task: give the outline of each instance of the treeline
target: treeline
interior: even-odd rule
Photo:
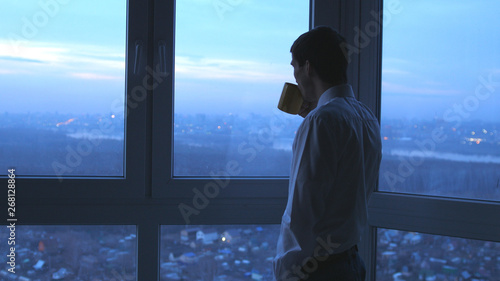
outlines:
[[[6,171],[7,168],[16,168],[16,175],[82,176],[90,175],[95,176],[122,176],[123,172],[123,141],[113,140],[108,139],[92,140],[80,139],[68,137],[63,133],[43,130],[5,128],[0,130],[0,168]]]
[[[418,165],[413,165],[409,158],[384,155],[380,172],[379,190],[430,195],[460,197],[464,198],[477,199],[500,200],[500,164],[488,163],[459,162],[455,161],[439,160],[427,158]]]

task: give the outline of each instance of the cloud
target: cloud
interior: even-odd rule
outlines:
[[[15,51],[8,41],[0,41],[0,59],[4,59],[6,63],[2,65],[3,73],[20,73],[35,75],[69,76],[75,78],[90,80],[110,80],[125,79],[125,51],[97,46],[89,45],[75,45],[60,43],[28,42],[20,46]],[[272,82],[290,80],[292,71],[288,63],[278,64],[248,60],[216,58],[197,58],[186,56],[176,56],[176,74],[177,78],[216,80],[229,80],[237,82],[245,82],[268,83]]]
[[[4,69],[0,69],[0,74],[16,74],[17,72],[10,70]]]
[[[0,58],[6,62],[2,66],[11,70],[11,73],[25,73],[35,75],[41,74],[56,76],[71,76],[86,79],[91,76],[86,75],[75,76],[74,73],[94,73],[99,76],[106,77],[124,75],[125,65],[125,48],[122,53],[119,50],[90,45],[75,45],[60,43],[32,42],[27,42],[15,48],[7,41],[0,41]]]
[[[403,59],[395,57],[383,57],[383,64],[400,64],[407,65],[412,64],[412,61],[405,59]]]
[[[71,73],[70,76],[71,76],[82,79],[95,80],[124,80],[124,77],[118,76],[103,75],[95,73]]]
[[[23,62],[41,63],[43,63],[44,62],[40,60],[30,59],[22,58],[18,57],[14,57],[0,56],[0,60],[20,61]]]
[[[14,48],[9,42],[5,41],[0,41],[0,57],[9,57],[11,60],[29,62],[44,62],[48,63],[56,61],[60,58],[63,53],[67,52],[67,50],[63,48],[56,46],[53,44],[35,43],[37,42],[23,44]]]
[[[178,78],[222,80],[232,80],[249,82],[255,81],[261,83],[289,80],[290,76],[279,73],[292,73],[289,64],[284,64],[280,65],[276,64],[272,64],[255,61],[241,60],[236,60],[209,58],[196,59],[184,56],[176,56],[176,74]]]
[[[404,85],[393,83],[386,82],[382,81],[382,90],[384,93],[407,94],[413,95],[428,96],[454,96],[458,94],[463,94],[463,92],[458,90],[450,89],[425,88],[415,87],[411,87]]]
[[[394,68],[383,68],[382,70],[382,74],[385,75],[410,75],[412,74],[408,71],[398,69]]]

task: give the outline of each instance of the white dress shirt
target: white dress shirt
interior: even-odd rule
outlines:
[[[293,144],[293,155],[290,174],[288,202],[282,218],[280,237],[277,246],[277,255],[273,263],[275,278],[280,281],[295,280],[302,275],[300,268],[309,260],[309,267],[314,267],[314,258],[318,261],[324,260],[325,256],[346,251],[360,241],[363,230],[367,223],[367,202],[376,185],[381,158],[381,148],[380,127],[377,119],[367,106],[356,100],[350,85],[345,84],[330,88],[322,94],[315,109],[305,117],[296,134]]]

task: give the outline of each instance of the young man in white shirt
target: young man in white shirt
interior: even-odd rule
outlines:
[[[380,126],[377,119],[368,107],[356,100],[351,87],[347,82],[346,72],[348,63],[343,50],[345,39],[335,30],[325,26],[315,28],[301,35],[293,44],[291,48],[294,75],[304,101],[300,115],[304,118],[296,134],[293,145],[293,155],[290,174],[288,202],[282,220],[274,267],[275,278],[279,281],[317,280],[364,281],[366,273],[365,265],[357,251],[357,247],[367,223],[367,202],[376,185],[381,158]]]

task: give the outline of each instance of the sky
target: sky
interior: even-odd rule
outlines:
[[[425,116],[443,119],[457,117],[456,105],[463,107],[467,118],[494,121],[499,121],[498,109],[500,106],[499,83],[489,92],[489,97],[481,100],[476,97],[476,88],[481,85],[481,77],[500,82],[500,34],[498,30],[500,19],[498,15],[500,8],[500,2],[488,0],[474,1],[429,1],[425,0],[413,1],[400,1],[401,12],[392,16],[391,20],[384,26],[382,64],[382,116],[394,117],[421,118]],[[483,89],[478,93],[485,93]]]
[[[114,110],[115,101],[124,101],[125,69],[126,1],[36,0],[5,0],[0,13],[0,112],[16,112],[105,113]],[[396,2],[400,9],[386,21],[383,32],[382,118],[441,118],[455,114],[456,105],[466,107],[471,118],[493,121],[499,120],[497,110],[500,106],[500,38],[498,34],[500,2],[496,0],[466,1],[393,0],[384,2],[385,8]],[[175,112],[220,114],[250,112],[263,114],[275,111],[284,82],[295,82],[289,49],[294,40],[308,29],[308,0],[278,0],[268,1],[246,0],[184,0],[176,3]],[[491,95],[479,101],[474,93],[484,80],[499,81],[489,85]]]

